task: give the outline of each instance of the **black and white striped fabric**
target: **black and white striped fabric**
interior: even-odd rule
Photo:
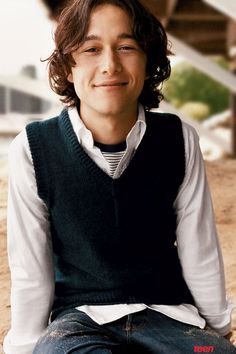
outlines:
[[[101,151],[105,159],[108,161],[110,170],[110,175],[113,177],[117,167],[119,163],[123,157],[126,151],[126,141],[123,142],[118,144],[114,144],[110,145],[98,143],[99,142],[94,142],[95,146],[97,146]]]

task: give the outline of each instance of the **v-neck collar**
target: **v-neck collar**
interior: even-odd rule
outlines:
[[[65,131],[66,138],[68,143],[70,147],[69,149],[76,163],[79,159],[88,169],[96,180],[97,178],[104,184],[109,184],[122,179],[124,175],[126,175],[134,162],[133,161],[138,152],[144,143],[147,132],[148,126],[145,132],[143,138],[126,168],[123,172],[118,178],[114,179],[101,169],[86,152],[83,148],[79,142],[70,120],[67,110],[63,110],[59,118],[61,120],[63,127],[63,131]]]

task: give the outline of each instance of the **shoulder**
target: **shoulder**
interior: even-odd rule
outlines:
[[[67,110],[63,110],[60,115],[50,118],[38,121],[35,121],[28,124],[25,129],[26,129],[27,138],[29,143],[30,149],[36,151],[43,150],[44,146],[48,144],[52,144],[59,138],[62,131],[65,130],[65,125],[69,123],[66,122],[69,120]]]
[[[194,170],[194,166],[196,166],[198,170],[203,163],[203,157],[200,146],[199,141],[199,136],[197,132],[193,126],[189,124],[184,121],[182,121],[182,128],[184,140],[185,155],[185,159],[186,167],[187,174],[192,174]]]
[[[20,160],[21,162],[24,161],[31,160],[30,152],[29,147],[26,131],[26,129],[24,129],[13,139],[10,145],[8,153],[9,160],[9,164],[10,163],[18,164]]]
[[[193,126],[189,124],[184,121],[180,121],[182,122],[182,128],[184,140],[185,150],[185,154],[187,159],[189,159],[193,157],[196,153],[196,151],[200,150],[199,141],[199,136],[197,132]]]
[[[162,123],[173,127],[177,125],[182,127],[182,128],[184,139],[187,144],[191,144],[198,143],[199,141],[199,137],[194,127],[184,121],[178,116],[176,114],[159,112],[145,112],[146,120],[151,123],[155,124],[155,122],[162,122]]]
[[[31,122],[30,123],[26,125],[26,129],[27,135],[29,131],[38,129],[42,129],[57,125],[59,121],[61,116],[62,116],[63,112],[60,115],[53,117],[48,118],[43,120],[39,120]]]
[[[179,140],[180,142],[179,137],[182,141],[182,134],[181,121],[179,117],[173,114],[168,113],[156,112],[146,112],[145,115],[147,128],[147,132],[149,132],[149,135],[155,136],[164,141],[175,141]]]
[[[186,164],[193,158],[194,159],[196,155],[201,155],[200,150],[199,141],[199,137],[197,132],[193,126],[187,123],[178,116],[174,114],[170,113],[154,112],[147,112],[145,113],[147,124],[150,124],[151,128],[157,129],[161,126],[165,133],[170,137],[174,139],[178,130],[178,132],[182,131],[182,135],[183,137],[185,154]]]
[[[186,140],[190,144],[198,143],[199,141],[199,136],[196,130],[193,126],[189,124],[184,121],[181,120],[183,133],[185,141]]]
[[[22,188],[32,180],[34,173],[33,168],[33,164],[31,154],[25,128],[14,138],[10,145],[8,152],[9,179],[9,185],[13,186],[21,189],[22,192]]]
[[[18,166],[32,165],[32,159],[29,142],[29,136],[33,131],[36,132],[40,127],[45,127],[45,131],[46,130],[50,131],[50,126],[55,125],[55,123],[59,121],[64,111],[64,109],[59,116],[54,117],[39,121],[35,121],[28,124],[26,126],[12,141],[9,148],[8,152],[9,166],[13,168],[16,172]]]
[[[181,122],[180,118],[176,115],[171,113],[158,112],[150,111],[146,111],[145,114],[146,120],[150,121],[151,122],[161,122],[165,123],[173,122],[171,123],[179,122],[177,123]]]

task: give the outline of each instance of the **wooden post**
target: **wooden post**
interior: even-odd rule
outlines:
[[[231,19],[228,23],[227,39],[228,55],[229,53],[230,63],[230,67],[232,72],[235,76],[236,78],[236,21],[235,21]],[[236,159],[236,93],[233,91],[231,91],[231,153],[232,151],[231,156]]]
[[[236,94],[234,93],[232,93],[231,96],[231,106],[232,118],[231,122],[232,128],[232,136],[231,134],[232,142],[232,157],[235,158],[236,158]],[[233,72],[235,75],[236,78],[236,56],[234,59],[234,65]]]

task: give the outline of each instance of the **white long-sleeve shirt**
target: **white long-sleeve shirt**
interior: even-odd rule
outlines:
[[[143,310],[147,307],[160,312],[174,319],[203,328],[206,322],[221,335],[225,335],[230,331],[231,323],[231,313],[234,306],[230,301],[226,299],[224,274],[222,256],[216,232],[213,209],[197,134],[191,126],[182,122],[185,147],[186,173],[174,204],[177,214],[177,248],[185,280],[194,298],[197,307],[187,304],[176,305],[134,304],[125,304],[98,306],[80,306],[80,310],[85,312],[95,321],[100,324],[111,322],[128,314]],[[54,295],[54,276],[50,230],[47,207],[38,195],[32,159],[25,129],[14,140],[11,145],[9,155],[8,231],[8,251],[12,282],[11,297],[11,328],[4,340],[4,350],[6,354],[31,354],[36,342],[47,326]],[[77,112],[76,107],[68,111],[71,122],[80,144],[101,169],[110,174],[109,164],[98,147],[95,146],[91,132],[85,127]],[[145,116],[142,106],[139,106],[139,113],[137,121],[127,136],[126,143],[127,149],[116,169],[113,178],[118,178],[127,166],[144,135],[146,129]]]

